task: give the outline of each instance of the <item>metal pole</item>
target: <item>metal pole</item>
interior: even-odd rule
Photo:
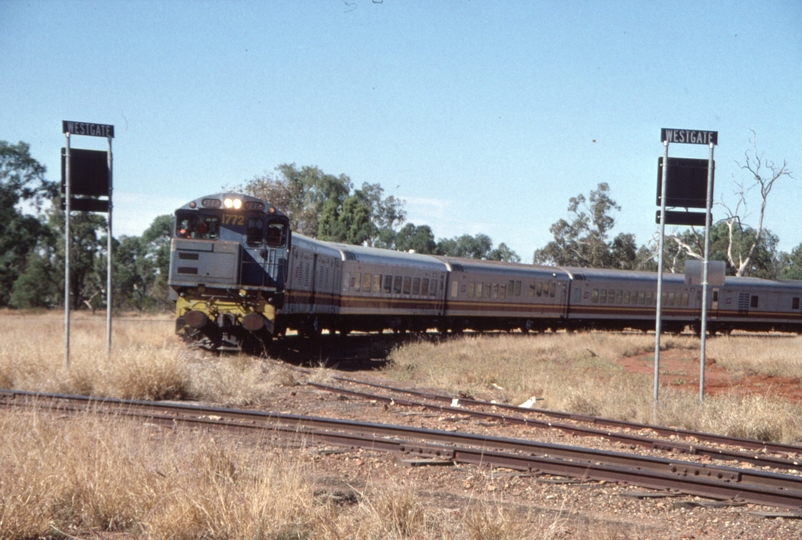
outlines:
[[[70,233],[71,191],[71,170],[70,133],[66,132],[66,139],[65,166],[65,242],[65,271],[64,298],[65,320],[65,350],[64,367],[67,371],[70,366],[70,251],[71,237]]]
[[[661,326],[662,298],[664,237],[666,210],[666,193],[668,162],[668,141],[663,141],[664,147],[661,193],[660,235],[659,242],[658,267],[657,297],[656,314],[655,335],[656,333],[655,344],[654,381],[654,396],[655,414],[658,401],[659,393],[659,373]]]
[[[112,144],[112,138],[108,136],[108,177],[109,181],[108,198],[107,259],[107,292],[106,296],[107,302],[107,353],[111,354],[112,334],[112,267],[113,269],[112,260],[112,203],[113,181],[113,167]]]
[[[701,338],[700,369],[699,398],[701,404],[704,400],[705,372],[706,344],[707,316],[707,306],[709,271],[709,260],[711,216],[713,181],[714,153],[714,145],[711,141],[709,144],[710,153],[709,154],[707,188],[705,234],[702,288]]]

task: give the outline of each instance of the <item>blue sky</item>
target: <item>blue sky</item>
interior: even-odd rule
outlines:
[[[788,163],[796,179],[784,179],[770,196],[766,226],[779,236],[785,252],[802,242],[798,218],[802,192],[802,4],[797,0],[714,2],[453,1],[347,0],[240,2],[0,1],[0,140],[30,142],[33,156],[47,166],[51,180],[59,177],[59,150],[65,143],[61,120],[114,124],[115,236],[141,233],[155,217],[196,198],[243,182],[285,163],[316,165],[329,174],[347,174],[355,185],[380,182],[387,194],[405,199],[409,222],[430,225],[438,238],[481,233],[510,246],[526,261],[552,238],[548,226],[567,214],[568,198],[607,182],[621,207],[613,233],[630,232],[643,244],[654,235],[657,160],[663,153],[660,128],[718,130],[716,196],[734,206],[734,181],[750,179],[739,169],[754,129],[764,158]],[[674,144],[668,149],[671,157],[708,157],[708,147]],[[73,136],[72,147],[106,149],[106,140]],[[758,198],[753,191],[746,222],[756,224]],[[723,209],[714,207],[714,218],[723,217]]]

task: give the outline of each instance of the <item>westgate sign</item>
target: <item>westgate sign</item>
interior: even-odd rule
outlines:
[[[62,121],[63,133],[68,133],[76,135],[93,136],[99,137],[114,138],[114,125],[110,125],[89,123],[68,121]]]
[[[661,142],[695,144],[701,144],[706,145],[710,144],[717,145],[717,131],[684,130],[661,128]]]

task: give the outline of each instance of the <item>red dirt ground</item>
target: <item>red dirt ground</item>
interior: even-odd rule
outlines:
[[[770,392],[774,395],[781,396],[790,401],[802,404],[802,381],[796,378],[778,377],[762,374],[743,372],[733,373],[717,365],[714,358],[707,357],[705,364],[705,395],[732,394],[744,395]],[[700,350],[672,349],[660,352],[660,387],[670,386],[688,391],[698,395],[699,389],[700,361]],[[619,360],[620,364],[631,373],[654,374],[654,353],[652,352],[631,357],[626,357]]]

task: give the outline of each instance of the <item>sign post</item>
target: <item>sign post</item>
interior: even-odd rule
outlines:
[[[701,342],[700,403],[704,399],[704,372],[707,308],[708,271],[709,247],[714,170],[713,149],[717,142],[718,132],[712,131],[670,129],[663,128],[661,132],[661,141],[664,146],[664,155],[657,170],[663,169],[658,178],[659,191],[658,199],[661,209],[659,213],[660,232],[658,266],[658,278],[655,333],[654,403],[656,414],[659,392],[659,369],[662,305],[664,231],[666,223],[683,225],[700,223],[699,213],[679,212],[666,212],[666,206],[680,206],[686,208],[707,208],[704,215],[705,237],[704,261],[702,285]],[[670,162],[668,156],[668,146],[670,142],[688,144],[702,144],[709,145],[710,151],[707,167],[707,178],[706,195],[703,200],[698,183],[700,166],[697,160],[676,160]],[[671,196],[667,197],[668,188],[667,184],[673,180]],[[680,174],[681,167],[685,167],[686,174]]]
[[[66,146],[62,166],[65,220],[65,288],[64,292],[65,314],[65,352],[64,367],[69,370],[70,358],[70,247],[71,243],[70,226],[70,215],[74,205],[75,210],[108,212],[107,257],[107,288],[106,293],[107,315],[106,327],[107,333],[107,353],[111,353],[112,319],[112,182],[113,171],[112,140],[114,136],[114,125],[67,121],[62,121],[62,130],[66,137]],[[86,150],[71,151],[71,135],[105,137],[108,142],[108,151],[105,157],[105,169],[102,164],[98,172],[98,161],[92,157],[98,153]],[[85,158],[81,163],[80,174],[73,178],[76,171],[72,164],[74,152]],[[95,198],[73,198],[77,196],[108,196],[108,202]]]

